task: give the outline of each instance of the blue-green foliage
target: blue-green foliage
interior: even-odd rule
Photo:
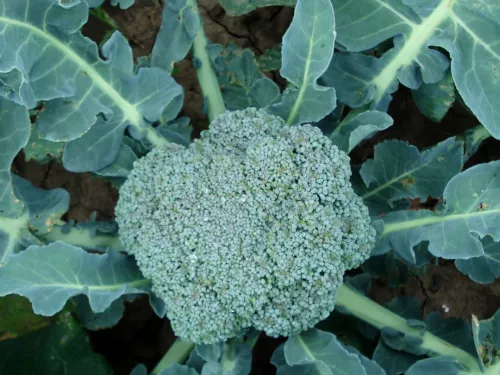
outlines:
[[[455,85],[465,102],[494,137],[500,138],[500,104],[496,89],[500,76],[500,49],[496,36],[500,34],[500,8],[496,0],[481,0],[476,2],[440,0],[392,0],[383,2],[378,0],[332,0],[337,24],[337,42],[343,46],[346,52],[336,54],[323,79],[337,90],[339,100],[352,107],[367,105],[382,110],[387,108],[392,93],[398,88],[398,82],[412,89],[418,89],[423,84],[433,84],[442,80],[451,63],[451,72]],[[373,48],[388,40],[394,45],[379,58],[362,52]],[[451,62],[439,49],[429,47],[442,47],[451,55]],[[476,61],[482,61],[487,68],[479,68]]]
[[[413,247],[423,241],[429,241],[429,252],[436,256],[449,259],[467,259],[484,256],[483,246],[480,239],[486,236],[490,236],[497,242],[500,238],[500,233],[496,224],[500,214],[500,200],[497,193],[500,182],[498,174],[500,162],[496,161],[475,166],[453,177],[447,185],[443,194],[444,204],[440,209],[433,211],[429,210],[403,211],[392,212],[382,218],[383,225],[374,250],[375,254],[382,254],[393,248],[403,258],[413,263],[415,259]]]
[[[298,1],[292,23],[283,37],[281,75],[288,80],[290,84],[283,94],[280,102],[272,105],[270,109],[271,113],[283,117],[288,124],[300,124],[319,121],[335,109],[336,105],[336,98],[335,89],[331,87],[325,87],[318,84],[318,80],[325,72],[332,59],[336,34],[335,29],[335,19],[332,5],[330,0]]]
[[[355,349],[351,347],[346,347],[331,333],[313,329],[292,337],[288,339],[286,343],[278,347],[274,353],[271,361],[277,368],[277,375],[297,375],[302,374],[321,375],[353,374],[368,375],[385,375],[384,371],[378,364],[364,356]]]
[[[108,308],[112,302],[124,294],[149,293],[150,282],[144,279],[133,261],[122,254],[112,251],[107,254],[91,254],[79,248],[60,242],[56,242],[46,246],[32,246],[20,253],[9,257],[7,264],[3,266],[0,275],[0,297],[13,293],[27,297],[31,300],[34,312],[41,315],[50,316],[60,311],[69,298],[76,295],[85,294],[89,299],[90,306],[94,312],[102,312]]]
[[[6,77],[2,82],[2,93],[8,93],[7,97],[32,109],[40,100],[47,100],[38,116],[36,128],[42,138],[52,141],[67,141],[64,152],[63,159],[66,168],[73,171],[96,171],[112,163],[119,152],[125,129],[129,126],[145,137],[152,131],[150,123],[158,120],[163,109],[176,97],[182,94],[182,90],[167,73],[157,68],[142,68],[136,76],[133,71],[132,51],[124,37],[116,31],[104,45],[100,53],[106,60],[100,58],[96,44],[83,36],[79,30],[88,18],[88,7],[84,1],[62,6],[55,0],[42,0],[35,2],[20,0],[0,7],[2,38],[5,47],[0,57],[0,68]],[[22,80],[14,79],[20,75]]]
[[[135,2],[135,0],[110,0],[111,4],[116,6],[119,5],[121,9],[126,9],[133,5]],[[94,8],[101,6],[107,0],[85,0],[87,3],[89,7]]]
[[[22,337],[0,341],[0,373],[5,374],[20,375],[29,374],[52,375],[66,374],[79,375],[112,375],[113,371],[102,355],[94,353],[85,331],[68,313],[52,325],[30,333]]]
[[[249,327],[256,327],[271,336],[290,335],[311,327],[332,312],[337,286],[341,283],[344,271],[356,267],[367,257],[373,243],[374,233],[365,207],[353,191],[349,183],[350,169],[347,156],[331,143],[317,128],[310,126],[287,127],[282,119],[254,109],[226,113],[218,117],[202,137],[188,148],[170,146],[156,149],[138,162],[121,190],[116,212],[122,241],[135,257],[144,275],[152,280],[155,293],[166,301],[168,315],[177,336],[199,343],[208,343],[229,338]]]

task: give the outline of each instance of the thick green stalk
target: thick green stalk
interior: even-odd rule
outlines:
[[[234,338],[228,341],[225,348],[223,356],[221,360],[221,365],[224,370],[229,372],[234,370],[236,362],[232,357],[233,351],[232,349],[233,345],[239,342],[242,343],[244,342],[251,346],[249,348],[253,349],[257,342],[260,336],[261,332],[256,330],[252,330],[250,334],[246,336],[243,341],[243,337]]]
[[[193,349],[195,345],[192,343],[183,341],[177,338],[176,340],[169,349],[154,369],[151,375],[156,375],[161,373],[165,369],[174,364],[182,364],[186,360]]]
[[[199,83],[205,100],[207,104],[208,112],[208,117],[210,122],[217,116],[225,112],[225,107],[218,81],[212,62],[208,54],[207,47],[208,45],[206,36],[203,29],[202,24],[193,42],[193,57],[197,60],[194,64],[196,69]],[[187,5],[197,9],[197,4],[196,0],[188,0]]]
[[[394,329],[406,335],[420,337],[423,341],[420,346],[424,349],[428,350],[430,355],[435,355],[452,356],[461,364],[471,372],[481,372],[478,361],[475,357],[463,350],[445,341],[429,332],[422,333],[419,329],[409,326],[405,319],[376,303],[344,283],[338,290],[336,300],[336,306],[341,307],[345,309],[354,316],[362,320],[379,329],[386,327]]]
[[[125,251],[125,249],[121,243],[118,235],[95,234],[97,235],[91,237],[90,231],[85,229],[73,228],[67,232],[63,232],[62,227],[56,225],[48,234],[36,236],[41,240],[50,242],[61,241],[71,245],[82,247],[88,249],[100,249],[108,247],[121,251]]]

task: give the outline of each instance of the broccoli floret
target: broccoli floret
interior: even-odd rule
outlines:
[[[349,158],[316,128],[310,125],[288,127],[281,119],[254,109],[224,113],[213,121],[209,130],[187,148],[170,145],[155,149],[139,161],[121,189],[116,215],[123,244],[135,257],[144,275],[152,280],[154,292],[166,302],[168,317],[176,334],[183,339],[198,343],[212,343],[225,340],[253,327],[273,337],[293,335],[310,328],[327,317],[333,309],[337,287],[342,283],[344,271],[358,266],[368,258],[375,236],[367,209],[351,187]]]

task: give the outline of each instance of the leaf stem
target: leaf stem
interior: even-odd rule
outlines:
[[[213,65],[207,51],[208,43],[202,24],[200,29],[194,39],[192,51],[195,59],[194,64],[201,89],[208,108],[208,116],[210,123],[217,116],[225,112],[225,106],[219,84]],[[194,9],[198,9],[196,0],[188,0],[187,4],[193,7]]]
[[[351,314],[360,319],[379,329],[389,327],[398,331],[407,336],[415,336],[419,337],[423,340],[420,346],[429,351],[429,355],[434,355],[453,356],[458,362],[471,371],[481,371],[478,361],[475,357],[463,350],[445,341],[429,332],[422,332],[420,329],[409,326],[405,319],[376,303],[346,284],[342,284],[337,293],[336,302],[336,306],[345,309]]]
[[[125,251],[125,249],[121,243],[118,235],[104,234],[97,234],[93,237],[88,229],[72,228],[67,232],[63,230],[61,226],[54,226],[49,233],[42,235],[35,235],[41,240],[50,242],[61,241],[71,245],[78,246],[88,249],[94,249],[112,248],[121,251]]]
[[[177,338],[176,340],[170,347],[167,352],[160,361],[154,369],[151,374],[154,375],[160,374],[163,370],[174,364],[182,364],[187,358],[193,349],[195,345],[192,343],[183,341]]]

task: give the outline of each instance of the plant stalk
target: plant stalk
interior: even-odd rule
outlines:
[[[379,329],[389,327],[409,336],[415,336],[420,337],[423,341],[421,347],[429,351],[429,355],[435,355],[452,356],[461,364],[471,372],[482,372],[478,362],[475,357],[463,350],[445,341],[429,332],[422,333],[419,329],[409,326],[405,319],[378,304],[346,284],[342,284],[337,292],[336,303],[336,307],[340,306],[356,317]]]
[[[112,248],[119,251],[126,251],[124,247],[121,243],[118,235],[97,234],[93,237],[88,229],[72,228],[67,232],[63,231],[61,226],[54,226],[49,233],[42,235],[35,235],[41,240],[50,242],[61,241],[71,245],[82,247],[82,248],[96,250],[94,249]]]
[[[156,375],[160,374],[163,370],[174,364],[182,364],[188,357],[191,352],[195,346],[193,343],[183,341],[177,338],[176,340],[169,349],[154,369],[151,374]]]
[[[200,25],[200,30],[194,38],[192,50],[195,61],[194,63],[196,70],[199,83],[205,100],[207,104],[209,122],[213,121],[215,117],[225,112],[225,106],[219,84],[213,65],[207,50],[208,44],[206,36],[202,25]],[[197,0],[188,0],[187,5],[191,6],[195,9],[197,9]]]

